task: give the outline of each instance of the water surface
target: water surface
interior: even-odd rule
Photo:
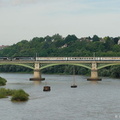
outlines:
[[[34,84],[34,82],[28,80],[34,75],[30,74],[18,74],[0,73],[0,76],[6,78],[8,82],[6,86],[3,87],[5,88],[16,89],[23,89],[30,95],[30,99],[26,102],[18,103],[12,102],[10,101],[10,97],[8,98],[0,99],[0,120],[109,120],[120,119],[120,94],[119,96],[120,90],[120,79],[103,78],[102,82],[94,83],[86,81],[87,77],[83,76],[75,76],[75,79],[78,87],[76,88],[72,88],[70,87],[73,82],[73,76],[71,75],[41,75],[46,78],[46,80],[42,82],[40,83],[42,84]],[[46,85],[50,85],[51,87],[51,91],[49,92],[43,92],[43,86]]]

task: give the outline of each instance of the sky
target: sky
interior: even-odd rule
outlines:
[[[28,40],[28,41],[34,38],[35,37],[44,37],[48,35],[51,36],[55,34],[59,34],[65,37],[68,35],[75,35],[79,38],[84,37],[89,37],[87,36],[93,37],[93,35],[97,35],[100,37],[110,36],[111,37],[116,37],[120,36],[120,0],[0,0],[0,45],[11,45],[21,41],[22,40]]]

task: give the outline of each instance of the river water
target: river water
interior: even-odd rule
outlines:
[[[120,120],[120,79],[105,78],[101,81],[97,83],[93,83],[86,80],[88,78],[85,76],[75,76],[75,79],[78,87],[76,88],[72,88],[70,87],[73,82],[73,76],[71,75],[43,75],[41,76],[46,78],[46,80],[39,84],[35,84],[34,82],[30,81],[29,82],[29,78],[33,77],[32,74],[18,74],[0,73],[0,76],[6,78],[8,82],[7,81],[7,85],[3,87],[5,88],[16,89],[24,89],[30,96],[28,101],[26,102],[11,102],[10,97],[8,98],[0,99],[0,120]],[[43,92],[43,89],[44,85],[50,85],[51,87],[51,91],[49,92]]]

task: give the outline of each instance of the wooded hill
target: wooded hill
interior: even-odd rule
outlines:
[[[58,34],[56,34],[52,36],[40,37],[35,37],[32,39],[28,41],[29,40],[23,40],[19,42],[1,50],[0,51],[0,57],[6,56],[7,57],[28,56],[33,57],[37,55],[37,56],[42,57],[51,57],[49,56],[56,57],[58,56],[63,57],[71,57],[69,56],[76,57],[85,57],[83,56],[92,57],[94,54],[96,57],[113,56],[120,56],[120,44],[119,46],[120,41],[120,37],[115,37],[115,38],[107,36],[107,37],[102,38],[95,35],[92,37],[85,37],[79,38],[74,35],[69,35],[65,37],[62,36]],[[120,77],[120,66],[112,66],[110,67],[105,68],[102,70],[100,70],[99,74],[101,75],[108,76],[112,75],[114,77]],[[43,72],[52,73],[61,73],[68,74],[72,72],[69,70],[73,68],[70,66],[57,66],[49,68],[48,68],[43,71]],[[16,71],[18,72],[22,70],[20,69],[23,69],[23,71],[29,71],[29,70],[25,68],[18,68],[17,66],[16,70],[13,66],[9,66],[9,68],[6,68],[6,66],[1,66],[1,70],[0,71],[12,71],[10,72]],[[86,74],[90,72],[84,68],[78,67],[76,67],[76,74]]]

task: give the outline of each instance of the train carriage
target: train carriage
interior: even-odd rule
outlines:
[[[9,58],[7,57],[0,57],[0,60],[9,60]]]
[[[46,61],[60,61],[62,60],[66,61],[67,59],[67,57],[36,57],[36,61],[43,61],[41,60]]]
[[[32,61],[36,59],[33,57],[15,57],[11,60],[16,60],[27,61],[31,61],[32,59]]]

